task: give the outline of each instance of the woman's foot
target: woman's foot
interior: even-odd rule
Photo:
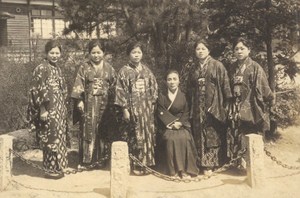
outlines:
[[[184,172],[181,172],[181,178],[184,179],[191,179],[191,175],[188,174]]]
[[[139,176],[145,175],[146,173],[145,169],[144,168],[137,165],[134,165],[132,171],[133,174]]]
[[[176,173],[176,174],[170,177],[173,179],[181,179],[179,175]]]
[[[88,169],[86,165],[80,164],[78,164],[77,169],[82,170],[87,170]]]
[[[205,176],[212,176],[213,174],[213,170],[208,168],[203,171],[203,172]]]

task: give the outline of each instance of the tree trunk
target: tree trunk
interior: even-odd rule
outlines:
[[[185,28],[185,41],[188,42],[190,38],[191,31],[192,31],[193,18],[194,12],[193,14],[193,9],[191,8],[190,7],[188,12],[189,18],[189,20],[186,25]],[[194,6],[194,0],[190,0],[189,3],[191,7]]]
[[[270,17],[267,13],[266,18],[266,34],[265,41],[267,49],[267,56],[268,74],[268,79],[271,90],[274,91],[275,89],[275,73],[273,59],[272,42],[272,27],[270,24]],[[267,11],[270,9],[271,5],[271,0],[267,0],[266,4],[267,6]]]
[[[272,46],[272,38],[268,38],[267,39],[266,43],[267,51],[267,57],[268,73],[268,79],[270,87],[272,90],[273,92],[275,89],[275,75],[273,59]],[[269,36],[271,37],[271,35]]]

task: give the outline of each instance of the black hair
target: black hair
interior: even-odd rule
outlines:
[[[209,40],[203,39],[199,39],[197,40],[196,40],[193,47],[195,48],[193,49],[196,49],[198,45],[202,43],[202,44],[206,46],[207,49],[208,47],[209,52],[211,50],[211,46],[209,42],[207,41]]]
[[[179,78],[180,76],[178,71],[174,69],[171,69],[167,71],[165,77],[166,81],[168,76],[168,75],[172,73],[174,73],[178,75]]]
[[[241,42],[242,44],[243,42],[243,46],[244,44],[247,48],[251,49],[252,47],[251,43],[247,38],[243,37],[238,37],[233,43],[233,50],[235,48],[237,44]]]
[[[128,44],[126,52],[128,56],[129,54],[130,56],[131,51],[134,49],[139,47],[143,53],[143,47],[142,43],[138,42],[133,42],[129,44]]]
[[[103,46],[102,46],[100,41],[98,40],[92,40],[88,43],[87,47],[88,49],[88,53],[90,53],[94,47],[98,47],[97,46],[104,52]]]
[[[60,44],[57,40],[49,40],[45,45],[45,52],[47,55],[49,51],[54,48],[57,47],[58,47],[61,53],[62,49],[62,48]]]

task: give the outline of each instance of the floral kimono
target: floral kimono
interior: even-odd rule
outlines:
[[[189,75],[187,85],[187,90],[191,107],[192,129],[193,135],[196,145],[199,159],[198,164],[201,167],[211,168],[220,166],[225,163],[226,149],[226,122],[227,116],[225,107],[227,103],[232,96],[229,81],[226,70],[222,63],[208,56],[203,65],[196,63],[192,64]]]
[[[237,63],[233,64],[229,71],[230,80],[234,98],[233,102],[231,105],[229,115],[230,123],[230,127],[228,131],[228,155],[232,158],[237,157],[238,153],[242,148],[242,140],[244,135],[250,133],[255,133],[264,135],[265,131],[270,129],[270,122],[267,103],[272,101],[274,99],[274,95],[271,90],[269,86],[265,72],[259,64],[248,57],[245,61],[243,65],[239,66]]]
[[[129,110],[131,117],[129,123],[123,123],[122,129],[128,134],[126,138],[129,144],[130,152],[136,156],[140,160],[145,164],[149,166],[155,165],[154,154],[155,139],[154,116],[154,105],[156,101],[157,97],[157,83],[155,77],[148,67],[142,64],[137,68],[131,64],[127,64],[121,68],[118,74],[116,88],[116,93],[115,104],[123,108],[127,108]],[[137,83],[138,80],[142,81],[142,83]]]
[[[67,112],[66,103],[67,89],[60,69],[57,65],[53,65],[45,60],[42,64],[36,67],[33,74],[32,86],[30,90],[30,99],[28,113],[31,125],[31,130],[36,132],[37,134],[38,141],[42,147],[43,153],[43,165],[45,169],[52,171],[60,171],[67,167],[67,148],[66,144],[67,128]],[[40,119],[41,107],[44,106],[46,110],[49,114],[45,122]]]
[[[164,173],[172,176],[177,173],[182,172],[187,173],[191,175],[198,175],[198,170],[196,162],[197,157],[197,153],[194,141],[191,133],[189,119],[189,113],[188,104],[185,97],[184,92],[183,94],[179,88],[175,98],[173,101],[169,98],[167,93],[159,95],[157,105],[157,109],[158,125],[161,132],[162,141],[161,150],[163,153],[162,157],[163,163]],[[179,129],[171,129],[167,127],[175,121],[181,122],[183,126]]]
[[[108,142],[109,125],[113,125],[109,119],[111,116],[111,108],[113,104],[116,75],[115,71],[111,65],[104,61],[101,64],[100,69],[97,69],[91,62],[87,62],[80,67],[77,73],[71,97],[75,99],[75,104],[73,116],[74,122],[75,124],[79,119],[80,123],[79,146],[79,153],[80,163],[84,163],[103,162],[103,160],[107,159],[108,151],[109,147]],[[77,110],[77,105],[80,101],[84,101],[84,113]]]

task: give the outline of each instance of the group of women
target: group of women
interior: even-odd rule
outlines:
[[[205,40],[199,40],[194,44],[195,60],[185,65],[182,74],[175,70],[169,70],[165,77],[167,89],[162,91],[158,87],[155,76],[147,66],[142,62],[143,48],[141,44],[137,42],[129,44],[127,50],[129,61],[116,73],[112,66],[104,59],[104,49],[99,41],[91,41],[88,45],[89,60],[79,67],[75,80],[71,95],[75,104],[73,114],[75,123],[79,120],[80,130],[78,139],[79,147],[79,166],[83,168],[95,163],[101,167],[105,166],[107,152],[110,142],[108,138],[109,128],[118,125],[120,135],[127,134],[125,139],[128,143],[130,153],[144,164],[151,167],[158,165],[160,171],[171,176],[184,178],[196,176],[202,171],[206,174],[211,174],[213,170],[223,165],[230,159],[236,157],[243,147],[243,138],[245,134],[252,133],[263,134],[269,128],[268,106],[272,104],[274,97],[269,85],[265,74],[261,66],[249,57],[251,48],[249,42],[243,38],[238,38],[232,47],[237,60],[227,71],[223,64],[210,56],[210,44]],[[52,178],[62,177],[61,171],[67,167],[67,154],[66,139],[67,131],[66,88],[62,73],[57,63],[61,53],[61,47],[57,41],[50,41],[45,45],[46,58],[44,62],[35,68],[30,96],[29,114],[31,119],[32,129],[36,130],[43,152],[43,165],[47,172],[46,176]],[[134,174],[147,174],[143,168],[132,162],[132,170]],[[113,115],[120,115],[117,123],[112,123],[109,118]],[[180,88],[180,83],[185,84],[184,93]],[[119,114],[112,113],[117,109]]]

